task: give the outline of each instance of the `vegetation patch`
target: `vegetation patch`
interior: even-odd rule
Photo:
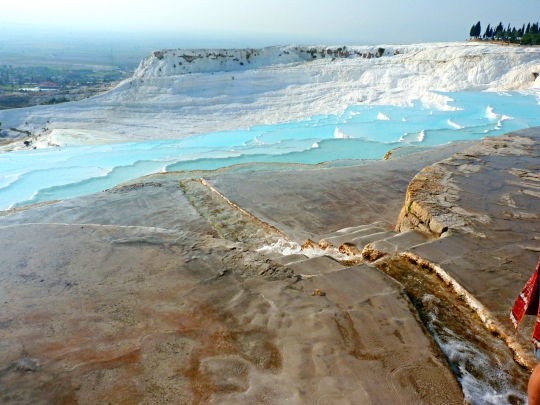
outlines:
[[[514,43],[524,45],[540,45],[540,31],[538,22],[525,24],[521,28],[511,27],[510,23],[506,28],[501,22],[493,28],[489,23],[483,35],[482,32],[481,22],[479,21],[471,27],[469,34],[471,38],[486,40],[503,41],[509,43]]]

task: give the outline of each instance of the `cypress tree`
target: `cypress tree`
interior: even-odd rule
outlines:
[[[515,42],[515,38],[518,36],[518,32],[515,27],[514,27],[510,33],[509,34],[509,38],[508,38],[511,43],[513,43]]]
[[[490,24],[488,24],[488,25],[485,32],[484,36],[485,38],[489,38],[490,36]]]
[[[476,26],[474,25],[473,25],[470,30],[470,37],[474,37],[475,35],[476,30]]]
[[[505,27],[501,22],[496,26],[492,26],[488,24],[483,34],[481,28],[481,21],[479,21],[471,27],[469,34],[471,38],[477,38],[505,40],[513,43],[517,41],[523,44],[536,44],[540,45],[540,27],[538,22],[524,24],[518,28],[509,24]]]
[[[523,45],[528,45],[532,44],[532,35],[529,33],[527,33],[521,38],[520,43]]]

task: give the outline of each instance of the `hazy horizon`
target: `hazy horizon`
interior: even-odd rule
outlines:
[[[279,0],[269,3],[253,0],[233,0],[226,2],[211,0],[202,0],[194,4],[183,1],[155,0],[150,4],[141,0],[93,0],[77,0],[68,4],[60,0],[51,0],[46,3],[35,0],[21,0],[4,5],[0,19],[0,64],[17,65],[42,65],[67,67],[88,66],[119,67],[132,70],[145,57],[155,50],[185,48],[257,48],[276,45],[358,45],[403,44],[427,42],[449,42],[466,40],[471,26],[480,19],[483,31],[488,23],[496,24],[500,21],[517,26],[530,21],[529,15],[536,5],[537,0],[521,0],[519,7],[511,6],[501,0],[493,0],[487,8],[485,2],[458,0],[451,2],[421,0],[414,2],[382,0],[375,6],[366,0],[339,0],[331,4],[318,0],[310,2],[299,0],[294,2]]]
[[[490,1],[488,8],[485,1],[476,0],[434,1],[421,0],[417,1],[380,0],[376,5],[366,0],[340,0],[330,3],[319,0],[275,1],[270,3],[254,0],[233,0],[229,1],[203,0],[196,2],[165,0],[155,0],[151,3],[140,0],[92,0],[78,0],[68,3],[58,0],[43,2],[36,0],[21,0],[3,5],[0,21],[0,41],[28,37],[39,34],[41,38],[57,38],[69,41],[69,36],[94,38],[99,37],[111,41],[137,36],[157,39],[156,44],[170,42],[182,47],[182,42],[190,43],[190,47],[256,47],[294,43],[303,44],[347,44],[351,45],[459,41],[467,39],[470,26],[480,20],[484,24],[501,22],[517,26],[529,22],[531,13],[537,6],[537,0],[520,0],[519,6],[500,0]]]

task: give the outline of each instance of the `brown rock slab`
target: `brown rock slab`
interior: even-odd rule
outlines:
[[[258,172],[238,174],[228,174],[207,180],[211,185],[233,202],[261,220],[275,227],[298,243],[317,235],[324,235],[343,228],[382,221],[384,229],[393,229],[409,182],[421,169],[469,147],[472,143],[463,143],[389,160],[372,162],[357,166],[342,168],[295,171],[293,176],[288,172]]]
[[[397,229],[421,229],[422,224],[429,227],[429,231],[436,236],[446,227],[448,236],[416,247],[410,250],[422,258],[437,264],[479,301],[510,336],[514,333],[508,317],[511,307],[523,286],[534,270],[539,256],[537,245],[540,228],[539,216],[540,208],[540,181],[538,177],[540,170],[540,128],[532,128],[492,138],[486,138],[476,145],[422,170],[410,183],[398,223]],[[529,348],[530,328],[524,327],[519,330],[523,347]]]
[[[336,303],[341,310],[336,312],[334,318],[335,325],[343,339],[342,343],[351,357],[356,359],[354,373],[370,400],[380,404],[425,402],[434,404],[455,403],[462,403],[463,399],[458,386],[441,354],[430,338],[419,326],[418,321],[410,310],[411,303],[400,293],[400,285],[371,266],[364,264],[303,281],[307,286],[323,290],[328,300]],[[381,380],[386,380],[385,384],[381,384]]]
[[[302,254],[292,254],[290,255],[281,256],[271,259],[276,263],[284,265],[288,265],[295,262],[306,260],[308,259],[308,257]]]
[[[301,275],[319,275],[343,269],[346,267],[335,260],[329,257],[324,256],[320,256],[302,261],[297,261],[286,265],[293,270],[296,274]]]
[[[5,216],[0,216],[0,226],[28,223],[96,224],[105,225],[154,227],[164,229],[186,230],[213,235],[218,235],[197,212],[185,197],[177,182],[171,181],[134,184],[123,188],[110,190],[94,194],[61,201],[56,203],[18,212]]]
[[[227,241],[198,234],[145,227],[90,225],[29,224],[0,227],[4,250],[1,259],[0,366],[0,402],[7,404],[109,403],[113,404],[158,403],[184,404],[317,403],[383,404],[390,400],[396,403],[462,403],[462,394],[450,370],[443,364],[395,283],[371,269],[350,270],[338,276],[322,276],[300,281],[285,267],[269,267],[267,259]],[[310,296],[318,288],[327,295]]]

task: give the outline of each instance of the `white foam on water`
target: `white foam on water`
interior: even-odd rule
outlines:
[[[319,146],[317,142],[313,143],[313,144],[311,148],[318,148]]]
[[[387,121],[391,119],[383,113],[381,112],[379,112],[377,116],[377,119],[380,120],[385,120]]]
[[[493,108],[490,106],[488,106],[486,110],[486,116],[489,118],[496,119],[500,117],[501,116],[493,112]]]
[[[439,343],[443,352],[450,360],[453,365],[458,368],[460,374],[459,378],[466,401],[472,405],[507,405],[510,396],[521,399],[525,403],[526,395],[522,392],[520,392],[510,386],[502,386],[498,392],[488,382],[507,380],[507,376],[503,376],[504,372],[496,368],[492,367],[492,362],[482,353],[474,349],[468,342],[446,337],[447,341]],[[486,380],[480,380],[471,373],[468,369],[467,363],[472,361],[485,373],[484,377]]]
[[[511,120],[515,119],[513,117],[502,114],[498,114],[494,112],[493,108],[494,107],[488,106],[486,110],[486,114],[487,118],[495,119],[499,119],[499,123],[502,121],[507,120]]]
[[[462,129],[465,128],[457,124],[452,121],[450,120],[452,119],[448,119],[448,124],[454,128],[458,129]]]
[[[337,260],[350,260],[352,257],[339,252],[337,248],[321,249],[319,247],[303,249],[301,245],[297,243],[283,239],[279,239],[278,241],[270,245],[263,246],[256,251],[267,254],[274,253],[278,253],[284,256],[295,254],[302,254],[310,258],[325,256],[330,256]]]
[[[423,142],[425,138],[425,130],[422,130],[418,132],[407,133],[403,134],[398,140],[398,142]]]
[[[270,245],[266,245],[256,250],[259,252],[268,254],[273,253],[278,253],[284,255],[288,255],[297,254],[302,251],[301,245],[297,243],[293,242],[280,238],[278,241]]]
[[[337,139],[350,139],[353,137],[343,134],[336,126],[334,133],[334,138]]]
[[[467,403],[474,405],[507,405],[509,397],[520,398],[525,404],[526,394],[520,392],[512,386],[512,378],[507,374],[506,369],[497,364],[484,353],[469,342],[462,339],[451,330],[441,324],[437,317],[438,308],[435,304],[439,299],[431,295],[427,295],[421,300],[432,308],[428,315],[428,322],[429,328],[439,324],[439,332],[431,334],[457,373]],[[472,373],[473,369],[481,370],[483,375],[479,378]],[[502,341],[497,341],[501,346],[507,349]]]

